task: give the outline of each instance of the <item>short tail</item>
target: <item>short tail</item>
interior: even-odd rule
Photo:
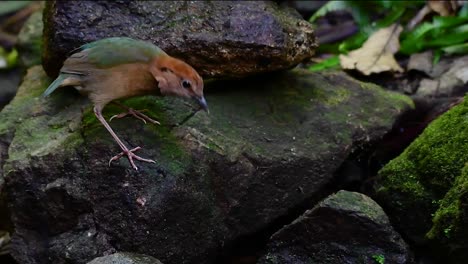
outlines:
[[[66,75],[60,74],[49,86],[45,91],[42,96],[45,97],[49,96],[52,92],[54,92],[57,88],[61,86],[62,82],[68,77]]]

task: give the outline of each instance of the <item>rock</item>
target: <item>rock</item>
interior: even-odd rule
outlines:
[[[414,142],[398,157],[387,164],[379,173],[379,180],[376,186],[377,194],[376,198],[388,214],[398,229],[416,245],[432,245],[432,252],[442,259],[444,263],[465,263],[468,256],[468,208],[467,204],[468,182],[467,166],[468,154],[468,124],[466,114],[468,110],[468,104],[465,97],[465,100],[432,122]]]
[[[372,264],[377,263],[412,263],[412,258],[408,247],[398,233],[393,230],[388,218],[380,206],[367,196],[359,193],[344,191],[340,191],[328,197],[313,208],[307,211],[293,222],[272,235],[267,247],[267,253],[259,259],[258,264],[295,263],[320,263],[324,264],[345,263],[367,263]]]
[[[13,69],[4,70],[0,71],[0,111],[4,106],[9,103],[14,96],[21,81],[22,76],[23,74],[21,70],[17,68],[13,68]]]
[[[407,67],[407,71],[414,70],[416,70],[424,73],[430,76],[433,70],[433,50],[429,50],[424,52],[419,53],[415,53],[410,56],[409,61]]]
[[[40,10],[34,12],[25,23],[22,28],[19,34],[16,46],[19,52],[20,56],[20,60],[23,67],[28,68],[34,65],[41,64],[42,39],[43,25],[42,18],[43,8],[38,9]]]
[[[233,1],[74,1],[67,2],[59,1],[47,1],[44,17],[45,28],[43,65],[49,76],[56,76],[67,54],[82,44],[106,37],[117,36],[126,36],[150,41],[159,46],[169,54],[187,61],[205,77],[241,77],[262,72],[267,72],[290,68],[311,57],[317,46],[311,24],[304,20],[296,12],[293,16],[290,9],[278,7],[275,3],[268,1],[250,1],[245,2]]]
[[[120,252],[118,253],[114,253],[114,254],[101,257],[99,257],[87,263],[88,264],[162,264],[160,261],[152,257],[144,255],[132,253],[124,252]]]
[[[425,79],[421,80],[419,87],[417,91],[416,96],[433,98],[442,97],[442,98],[458,96],[463,96],[468,90],[467,86],[468,80],[468,55],[463,57],[459,57],[455,60],[453,60],[448,69],[437,78],[431,79]]]
[[[137,109],[149,109],[148,114],[161,122],[161,126],[153,126],[131,118],[113,120],[111,126],[128,146],[142,146],[141,156],[156,159],[156,164],[137,163],[140,169],[136,173],[125,158],[108,166],[108,159],[120,151],[106,130],[95,118],[88,100],[79,96],[74,89],[61,89],[48,98],[38,98],[50,81],[40,67],[33,67],[29,71],[16,97],[0,114],[0,138],[3,143],[4,159],[0,165],[6,181],[6,190],[15,229],[12,239],[12,253],[19,263],[84,263],[107,252],[124,251],[140,253],[155,257],[166,263],[211,263],[214,257],[240,237],[262,230],[295,207],[322,194],[334,177],[334,173],[351,152],[382,137],[391,127],[398,115],[413,105],[407,96],[385,91],[375,85],[355,81],[343,73],[331,72],[320,74],[298,69],[279,74],[260,76],[243,80],[210,82],[206,84],[210,113],[200,112],[187,119],[193,109],[180,99],[144,97],[129,99],[124,103]],[[106,118],[121,111],[110,104],[104,111]]]

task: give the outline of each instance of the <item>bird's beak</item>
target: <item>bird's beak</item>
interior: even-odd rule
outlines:
[[[208,106],[206,101],[204,97],[205,96],[197,97],[199,96],[195,96],[194,98],[198,103],[201,107],[201,108],[207,112],[208,112]]]

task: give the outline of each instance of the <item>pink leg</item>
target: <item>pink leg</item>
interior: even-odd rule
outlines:
[[[115,156],[111,158],[109,162],[109,167],[112,162],[113,161],[117,160],[123,156],[126,155],[128,158],[132,166],[135,170],[138,170],[133,160],[133,158],[134,158],[141,161],[152,163],[156,163],[154,160],[141,158],[133,153],[134,152],[140,149],[141,149],[141,147],[137,147],[130,150],[127,148],[115,133],[110,126],[106,121],[102,115],[101,110],[101,109],[95,106],[94,108],[94,112],[99,121],[101,122],[112,136],[117,143],[121,148],[122,152]]]
[[[160,122],[157,121],[149,117],[142,113],[144,111],[146,111],[146,109],[138,111],[139,110],[135,110],[117,102],[113,102],[113,103],[126,110],[126,112],[116,115],[112,116],[109,121],[112,121],[112,119],[117,118],[122,118],[128,115],[131,115],[136,118],[143,121],[146,125],[146,121],[147,121],[151,123],[160,125]]]

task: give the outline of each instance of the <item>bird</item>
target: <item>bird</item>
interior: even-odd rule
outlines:
[[[128,107],[115,101],[119,99],[145,95],[168,96],[175,96],[194,99],[202,109],[208,112],[208,106],[203,93],[204,84],[202,78],[193,67],[181,60],[169,55],[151,42],[127,37],[109,37],[87,43],[70,52],[69,56],[64,62],[57,77],[43,93],[43,97],[47,97],[59,87],[74,87],[79,93],[88,97],[94,106],[93,111],[96,117],[108,131],[123,151],[109,159],[109,165],[123,156],[127,157],[133,169],[138,170],[134,160],[138,160],[143,162],[156,163],[154,160],[143,158],[135,154],[141,147],[128,148],[113,130],[102,114],[103,108],[111,102],[127,110],[119,115],[114,115],[110,120],[130,115],[143,121],[155,124],[160,123],[137,110]]]

